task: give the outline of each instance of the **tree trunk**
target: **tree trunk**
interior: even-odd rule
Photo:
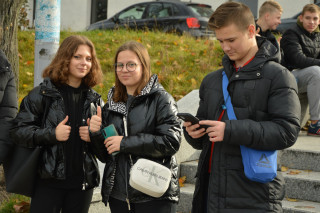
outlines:
[[[19,70],[18,44],[17,36],[18,26],[18,18],[20,9],[24,0],[1,0],[0,7],[0,47],[6,55],[8,59],[12,66],[12,69],[15,75],[17,92],[18,92]],[[2,201],[8,199],[7,194],[5,190],[3,170],[2,166],[0,166],[0,205]]]
[[[15,75],[16,81],[17,92],[18,92],[19,70],[18,44],[17,36],[18,26],[18,20],[19,12],[24,0],[1,0],[0,7],[0,37],[1,41],[0,43],[0,47],[6,55],[8,59],[12,66],[12,69]]]

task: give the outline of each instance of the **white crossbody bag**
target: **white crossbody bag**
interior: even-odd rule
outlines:
[[[131,155],[129,155],[131,163],[131,166],[129,183],[131,187],[141,192],[153,197],[161,197],[167,190],[169,186],[172,174],[170,170],[166,167],[160,164],[148,159],[140,158],[134,165],[132,160]],[[127,123],[124,117],[125,136],[128,136],[127,127]]]

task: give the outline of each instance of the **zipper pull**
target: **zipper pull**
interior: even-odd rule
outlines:
[[[85,183],[83,183],[82,186],[82,190],[85,190]]]
[[[128,205],[128,210],[131,211],[130,202],[128,198],[126,198],[126,201]]]

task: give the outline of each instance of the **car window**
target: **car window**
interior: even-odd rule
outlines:
[[[179,11],[177,7],[174,5],[169,3],[165,3],[163,4],[163,8],[159,13],[159,17],[168,17],[175,16],[179,15]]]
[[[162,12],[162,15],[165,15],[165,11],[162,10],[164,9],[162,3],[153,3],[149,5],[146,15],[146,18],[157,18],[159,17],[159,13]]]
[[[206,17],[210,18],[210,17],[214,11],[209,7],[208,6],[199,4],[200,5],[188,5],[189,8],[198,15],[202,17]]]
[[[172,10],[173,14],[171,15],[176,16],[178,16],[179,15],[181,11],[179,9],[176,5],[172,5]]]
[[[140,4],[131,7],[124,11],[120,13],[118,17],[120,20],[137,19],[141,19],[146,7],[146,4]]]

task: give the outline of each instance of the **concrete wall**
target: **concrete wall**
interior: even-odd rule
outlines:
[[[109,4],[108,11],[108,17],[110,17],[114,15],[121,10],[133,4],[141,2],[150,1],[148,0],[129,0],[125,1],[113,0],[108,0],[108,6]],[[213,8],[214,9],[218,7],[221,4],[227,1],[228,0],[214,0],[216,1],[208,0],[182,0],[185,1],[198,3],[202,3],[211,5]]]
[[[88,25],[90,24],[91,12],[91,0],[61,0],[61,30],[81,31],[85,30]]]
[[[289,0],[291,1],[285,0],[277,0],[278,3],[282,6],[283,10],[282,18],[288,18],[293,16],[298,13],[302,11],[302,9],[305,5],[310,3],[314,3],[314,1],[312,0]],[[258,4],[258,8],[265,2],[260,0]]]
[[[61,0],[61,30],[83,31],[90,24],[91,12],[91,0]],[[301,11],[304,5],[308,3],[313,3],[313,0],[277,0],[283,8],[283,13],[282,18],[287,18],[292,16],[296,14]],[[148,0],[105,0],[108,1],[107,18],[111,17],[119,11],[133,4],[146,1]],[[243,2],[249,5],[256,16],[258,15],[258,10],[265,0],[234,0],[239,2]],[[214,10],[221,4],[229,0],[187,0],[196,3],[202,3],[211,5]],[[28,12],[29,10],[28,18],[30,21],[30,27],[34,26],[33,25],[33,0],[28,0]]]

